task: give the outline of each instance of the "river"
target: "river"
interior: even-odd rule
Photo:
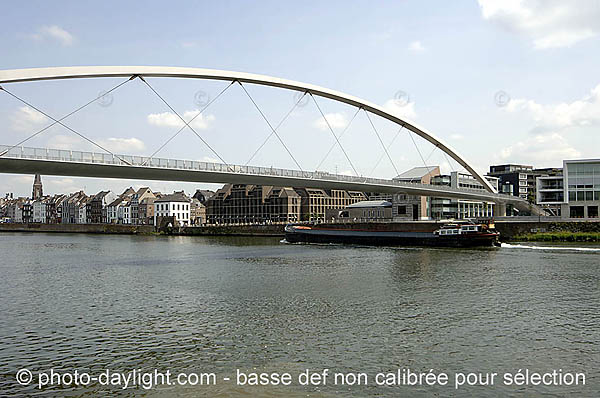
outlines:
[[[600,390],[600,245],[541,246],[530,243],[485,249],[376,248],[323,245],[289,245],[272,238],[134,236],[26,233],[1,233],[0,238],[0,396],[146,396],[300,397],[401,396],[568,396],[597,397]],[[131,387],[86,380],[88,385],[60,384],[41,386],[52,369],[59,378],[76,371],[95,377],[104,373],[165,372],[216,376],[216,383],[178,383]],[[505,385],[503,375],[528,372],[553,372],[585,374],[585,385]],[[447,384],[377,386],[376,375],[408,370],[448,375]],[[289,373],[294,381],[288,386],[237,386],[237,369],[247,375],[253,372]],[[494,385],[456,385],[456,374],[497,373]],[[306,370],[323,375],[323,368],[330,372],[319,385],[301,385],[297,377]],[[16,373],[23,368],[31,372],[31,383],[17,384]],[[365,373],[366,383],[353,383],[348,374]],[[345,385],[334,383],[333,373],[345,374]]]

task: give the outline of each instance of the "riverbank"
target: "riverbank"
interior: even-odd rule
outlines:
[[[500,232],[502,241],[554,241],[577,242],[596,241],[600,235],[600,222],[596,221],[565,221],[558,222],[554,221],[526,222],[512,220],[510,221],[496,221],[496,228]]]
[[[554,241],[577,242],[600,242],[600,222],[578,221],[559,222],[553,221],[522,221],[516,220],[509,220],[495,221],[496,228],[500,233],[500,239],[505,242],[514,241]],[[7,223],[0,225],[0,232],[41,232],[109,234],[153,234],[157,233],[152,225],[90,224],[43,224]],[[216,225],[196,227],[166,228],[158,233],[167,235],[190,236],[252,236],[283,237],[285,225],[281,224],[269,225]],[[434,221],[408,221],[404,222],[380,223],[343,223],[327,224],[328,226],[339,229],[372,229],[380,231],[400,230],[418,232],[431,232],[439,228],[442,223]]]
[[[600,233],[590,232],[548,232],[546,233],[537,233],[515,236],[514,240],[517,241],[540,242],[600,242]]]
[[[51,224],[29,223],[2,223],[0,226],[0,232],[23,232],[68,233],[110,234],[125,234],[129,235],[144,234],[150,234],[154,233],[154,226],[148,225],[131,225],[109,224]]]
[[[219,225],[196,227],[185,227],[177,229],[172,228],[170,231],[164,231],[168,234],[190,236],[265,236],[282,237],[285,235],[284,231],[285,225],[281,224],[270,225],[237,225],[223,226]]]

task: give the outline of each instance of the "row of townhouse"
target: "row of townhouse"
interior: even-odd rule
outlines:
[[[4,198],[0,198],[0,222],[66,224],[96,224],[100,223],[146,225],[157,225],[157,216],[160,223],[165,217],[167,222],[177,226],[196,225],[203,225],[206,221],[206,211],[205,202],[214,192],[198,190],[194,196],[190,198],[182,192],[165,195],[158,192],[154,193],[148,186],[136,190],[129,188],[119,195],[111,191],[102,191],[94,195],[88,196],[82,190],[68,195],[60,194],[49,196],[38,196],[35,200],[23,197],[15,198],[8,195]]]
[[[69,195],[59,194],[48,196],[42,196],[35,199],[19,198],[14,199],[10,197],[4,198],[0,206],[0,216],[5,222],[26,223],[65,224],[108,223],[107,208],[108,204],[118,197],[115,193],[108,191],[102,191],[95,195],[88,196],[82,190]]]
[[[154,201],[158,199],[161,195],[160,193],[155,193],[148,187],[143,187],[136,190],[129,188],[124,192],[106,205],[107,223],[120,224],[149,225],[154,225]]]
[[[101,191],[94,195],[88,196],[82,191],[69,194],[44,195],[41,176],[36,173],[31,198],[23,197],[14,198],[12,194],[8,194],[4,197],[0,197],[0,222],[64,224],[97,224],[102,223],[144,225],[157,225],[156,213],[161,223],[165,219],[167,225],[201,225],[206,223],[206,210],[205,203],[215,193],[207,190],[198,190],[190,199],[183,191],[165,195],[158,192],[154,192],[148,187],[143,187],[136,190],[131,187],[119,195],[109,190]]]
[[[182,190],[171,194],[153,193],[149,188],[145,187],[134,191],[131,187],[118,197],[107,206],[107,222],[121,224],[154,225],[158,226],[162,225],[181,226],[202,225],[206,223],[206,209],[205,204],[207,199],[215,193],[211,191],[199,190],[190,198]]]
[[[0,212],[6,221],[20,223],[45,223],[49,224],[68,223],[80,223],[103,222],[101,217],[95,220],[90,219],[91,213],[88,209],[92,203],[93,196],[89,197],[80,191],[69,195],[59,194],[51,196],[43,196],[34,200],[27,198],[21,198],[6,201],[4,207]]]
[[[31,214],[32,210],[31,201],[27,198],[22,197],[16,198],[8,197],[8,194],[7,197],[3,199],[0,208],[0,219],[5,222],[7,221],[18,222],[26,222],[31,218]]]
[[[0,217],[3,222],[28,223],[36,222],[53,223],[59,223],[62,216],[62,207],[59,205],[66,195],[56,195],[54,196],[41,198],[37,200],[33,200],[24,197],[20,197],[15,199],[7,197],[2,202],[0,206]]]

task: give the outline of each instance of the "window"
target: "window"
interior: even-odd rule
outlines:
[[[520,180],[519,182],[519,186],[527,186],[527,181],[525,180]]]
[[[592,201],[593,199],[593,192],[591,191],[586,191],[585,194],[585,200],[588,201]]]
[[[588,218],[598,218],[599,216],[598,206],[588,206]]]
[[[570,217],[573,218],[583,218],[584,216],[584,207],[582,206],[570,206]]]
[[[398,206],[398,214],[401,215],[405,215],[407,210],[407,206]]]

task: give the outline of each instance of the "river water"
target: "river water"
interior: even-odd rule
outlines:
[[[600,246],[535,247],[532,243],[485,249],[380,248],[281,244],[276,238],[186,237],[2,233],[0,239],[0,396],[201,396],[245,397],[422,396],[570,396],[597,397],[600,390]],[[149,389],[88,381],[87,385],[64,384],[38,388],[53,368],[58,378],[76,370],[94,377],[107,372],[166,372],[216,376],[216,384],[154,385]],[[505,385],[502,375],[529,372],[585,373],[585,385]],[[407,370],[448,374],[448,384],[377,386],[376,374]],[[237,386],[237,370],[245,372],[289,373],[294,380],[290,386]],[[456,386],[456,373],[498,373],[494,385]],[[300,385],[297,376],[308,369],[311,374],[330,369],[325,385]],[[20,368],[29,370],[33,378],[31,384],[20,386],[15,377]],[[360,386],[349,375],[363,372],[367,378]],[[345,374],[336,386],[333,373]]]

